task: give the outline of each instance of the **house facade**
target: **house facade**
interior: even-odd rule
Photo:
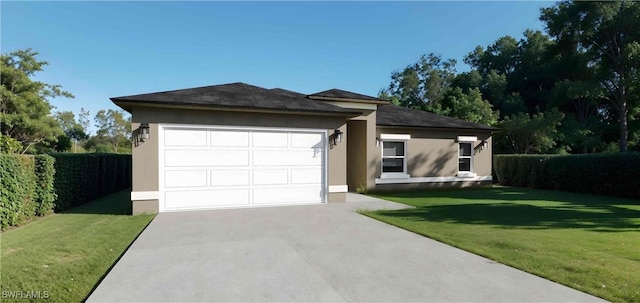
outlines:
[[[132,114],[133,146],[133,180],[131,197],[133,214],[170,211],[344,202],[348,191],[389,191],[425,188],[491,184],[491,135],[496,128],[397,106],[376,98],[336,89],[306,95],[282,89],[267,89],[242,83],[218,85],[113,98],[114,103]]]

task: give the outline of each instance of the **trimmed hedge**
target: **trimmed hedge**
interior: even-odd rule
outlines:
[[[0,157],[0,229],[4,230],[8,227],[17,225],[27,220],[52,212],[55,195],[53,184],[53,178],[55,173],[53,164],[54,160],[51,156],[43,155],[34,156],[26,155],[3,154]]]
[[[557,155],[494,155],[494,166],[495,176],[500,184],[510,186],[560,190],[632,198],[640,198],[640,153],[609,153],[605,154]]]
[[[65,210],[80,205],[97,198],[111,193],[131,187],[131,155],[115,154],[87,154],[55,153],[50,155],[55,158],[55,168],[56,172],[54,184],[58,197],[55,204],[55,211]]]

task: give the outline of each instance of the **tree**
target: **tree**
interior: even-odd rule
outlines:
[[[70,111],[65,111],[61,112],[57,112],[55,116],[56,120],[58,120],[64,132],[67,139],[66,141],[73,140],[74,152],[77,152],[77,142],[88,138],[84,126],[76,121],[74,113]],[[57,146],[63,147],[67,144],[59,144]]]
[[[620,151],[627,151],[629,132],[629,123],[630,113],[636,112],[640,97],[631,95],[630,92],[637,83],[640,61],[640,4],[636,2],[628,1],[594,2],[580,1],[573,2],[562,1],[550,8],[542,9],[541,20],[546,23],[547,32],[558,41],[563,44],[576,46],[572,51],[586,56],[593,78],[597,79],[604,91],[601,97],[610,102],[618,117],[619,141]]]
[[[488,125],[494,125],[497,121],[498,113],[494,112],[490,103],[482,98],[482,94],[478,88],[469,89],[465,92],[459,87],[449,88],[443,97],[442,108],[436,113],[447,116],[454,117],[472,122]]]
[[[125,113],[122,111],[111,110],[102,110],[98,111],[94,119],[97,130],[96,137],[105,139],[107,141],[113,146],[113,149],[117,154],[119,146],[124,142],[130,142],[131,132],[131,127],[130,118],[125,118]]]
[[[428,55],[422,55],[417,63],[407,66],[404,70],[393,72],[391,78],[392,80],[387,91],[388,96],[397,98],[399,105],[410,108],[424,110],[430,110],[438,107],[447,89],[450,85],[456,74],[455,67],[456,61],[452,59],[442,61],[441,56],[432,53]]]
[[[495,135],[496,139],[497,151],[502,152],[519,154],[555,152],[558,131],[557,129],[565,114],[555,109],[548,112],[532,114],[520,113],[505,118],[499,124],[499,126],[503,131]]]
[[[492,70],[494,70],[498,73],[508,75],[514,72],[519,61],[518,46],[518,41],[514,38],[510,36],[503,36],[487,47],[485,51],[484,47],[478,46],[464,58],[464,62],[478,70],[481,74],[486,75]]]
[[[90,119],[90,112],[84,108],[80,108],[80,113],[78,116],[78,124],[80,125],[87,136],[89,135]]]
[[[22,144],[21,153],[34,151],[33,146],[48,141],[55,142],[62,131],[57,122],[50,114],[52,107],[46,98],[62,97],[73,98],[73,95],[68,92],[61,90],[61,86],[43,83],[32,79],[37,72],[43,71],[43,66],[47,65],[47,61],[38,61],[36,57],[38,53],[30,49],[20,50],[1,55],[0,79],[1,83],[0,94],[1,99],[0,106],[0,126],[2,135],[12,139]]]

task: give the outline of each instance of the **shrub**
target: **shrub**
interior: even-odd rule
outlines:
[[[131,155],[115,154],[87,154],[55,153],[50,155],[55,158],[55,171],[54,186],[58,196],[55,205],[56,211],[64,210],[87,202],[99,197],[127,188],[131,187]]]
[[[39,156],[33,156],[9,154],[4,154],[0,156],[0,229],[5,229],[10,226],[18,225],[25,221],[51,212],[53,208],[53,203],[55,199],[55,195],[53,185],[53,158],[45,155]]]
[[[46,155],[37,155],[35,158],[35,175],[36,185],[35,189],[36,193],[37,201],[36,215],[41,216],[53,212],[55,200],[57,196],[54,187],[54,181],[55,171],[54,164],[55,160],[53,157]]]
[[[495,176],[502,185],[550,189],[634,198],[640,198],[640,153],[607,153],[605,154],[564,155],[495,155],[494,160],[494,166]]]

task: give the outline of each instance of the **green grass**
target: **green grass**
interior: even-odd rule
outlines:
[[[365,215],[537,275],[614,302],[640,302],[640,201],[564,192],[501,187],[482,189],[385,194],[374,196],[418,207],[414,209],[390,211],[363,212]]]
[[[85,300],[103,277],[152,219],[153,215],[130,216],[130,191],[122,191],[58,214],[48,216],[11,230],[5,231],[0,237],[1,246],[0,281],[3,298],[0,301],[7,302],[16,301],[5,297],[16,292],[26,297],[31,292],[39,293],[40,299],[22,299],[18,301],[79,302]]]

